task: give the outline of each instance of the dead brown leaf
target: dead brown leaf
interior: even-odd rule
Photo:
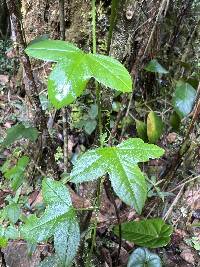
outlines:
[[[9,81],[9,76],[7,75],[0,75],[0,85],[6,85]]]

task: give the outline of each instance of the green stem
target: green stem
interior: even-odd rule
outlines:
[[[96,94],[96,98],[98,109],[98,125],[99,137],[103,136],[102,135],[102,117],[101,112],[102,114],[101,105],[101,97],[99,84],[95,81]],[[96,39],[96,0],[92,0],[92,34],[93,50],[93,54],[96,54],[96,48],[97,44]]]
[[[102,115],[101,102],[101,98],[100,87],[98,83],[96,82],[95,81],[96,89],[96,96],[97,100],[98,112],[98,126],[99,136],[99,140],[100,146],[102,146],[101,142],[102,132]]]
[[[93,251],[96,240],[97,225],[98,221],[98,216],[100,208],[101,201],[101,197],[103,185],[103,178],[100,178],[98,181],[96,193],[95,205],[94,206],[96,207],[95,212],[95,219],[92,237],[92,242],[90,250],[86,261],[86,265],[87,267],[90,266]],[[96,82],[95,81],[96,94],[96,98],[98,109],[98,123],[99,139],[100,145],[101,145],[102,127],[102,119],[101,100],[101,96],[99,84]],[[93,41],[93,54],[97,53],[96,52],[96,0],[92,0],[92,35]]]

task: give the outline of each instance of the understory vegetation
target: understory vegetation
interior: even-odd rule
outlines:
[[[0,21],[0,124],[0,222],[0,260],[1,266],[60,267],[78,266],[82,267],[105,266],[152,267],[169,266],[199,266],[200,258],[200,199],[199,195],[200,161],[200,94],[199,29],[200,3],[194,0],[128,1],[63,1],[17,1],[8,0],[2,1],[0,13],[4,15]]]

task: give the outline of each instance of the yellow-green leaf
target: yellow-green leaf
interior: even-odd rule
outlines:
[[[147,120],[147,135],[150,143],[156,143],[159,139],[163,133],[164,126],[162,121],[161,119],[155,112],[151,111],[148,115]]]

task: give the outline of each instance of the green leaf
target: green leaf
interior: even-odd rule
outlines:
[[[86,87],[88,81],[89,81],[90,77],[88,74],[87,67],[84,62],[84,56],[81,51],[81,53],[77,52],[74,57],[74,60],[69,60],[67,57],[64,61],[57,64],[49,76],[48,81],[48,93],[49,99],[54,106],[58,109],[64,106],[66,106],[74,102],[77,97],[81,95]]]
[[[6,207],[6,213],[7,217],[11,223],[15,224],[18,220],[21,212],[20,209],[19,205],[16,203],[12,203],[7,206]]]
[[[4,174],[6,178],[11,180],[11,185],[12,189],[16,191],[19,188],[23,181],[24,177],[24,173],[27,166],[29,162],[29,157],[25,156],[22,156],[18,161],[15,167],[14,167],[10,169]]]
[[[176,85],[176,88],[174,93],[173,100],[172,100],[174,108],[178,115],[182,118],[188,115],[191,111],[193,107],[196,97],[196,90],[188,83],[186,83],[182,81],[178,81]]]
[[[121,225],[122,229],[122,238],[129,241],[133,242],[137,245],[150,248],[154,248],[166,246],[169,242],[170,240],[170,236],[172,233],[172,227],[169,225],[165,224],[165,223],[162,219],[158,218],[154,219],[152,219],[140,221],[135,221],[124,223]],[[114,231],[118,236],[118,227],[115,227]]]
[[[115,59],[111,57],[95,54],[87,54],[86,60],[90,71],[91,77],[93,77],[99,82],[106,86],[117,90],[121,92],[131,92],[132,90],[132,81],[130,76],[128,72],[124,66],[118,61]]]
[[[92,77],[104,85],[122,92],[132,92],[132,81],[128,72],[120,62],[110,57],[96,54],[87,54],[78,48],[71,44],[63,41],[45,40],[29,45],[25,52],[30,56],[45,60],[57,62],[57,64],[51,73],[48,79],[48,93],[50,101],[56,108],[60,108],[73,102],[77,97],[81,95],[83,91],[86,87],[87,83]]]
[[[98,106],[96,104],[92,104],[89,111],[88,115],[89,115],[91,119],[95,119],[98,115]]]
[[[147,135],[150,143],[156,143],[163,133],[163,130],[164,126],[162,121],[160,117],[156,115],[156,113],[152,111],[148,114],[147,121]]]
[[[108,173],[109,174],[112,186],[116,194],[127,204],[135,208],[138,213],[141,213],[143,207],[146,199],[147,192],[147,188],[144,175],[141,171],[137,164],[137,163],[141,162],[145,162],[149,160],[149,158],[157,158],[164,154],[164,150],[154,145],[146,144],[140,139],[136,138],[130,138],[119,145],[115,147],[100,148],[86,152],[77,160],[75,165],[71,173],[71,181],[75,183],[79,183],[94,180]]]
[[[147,71],[156,73],[165,74],[169,72],[161,65],[159,63],[156,59],[154,59],[150,61],[144,69]]]
[[[20,235],[19,237],[19,233],[18,230],[13,226],[12,225],[8,226],[5,230],[5,236],[7,239],[11,239],[14,240],[19,239]]]
[[[170,118],[170,123],[172,127],[175,131],[178,131],[180,127],[181,120],[178,114],[174,111],[171,115]]]
[[[127,267],[162,267],[162,263],[160,258],[157,254],[153,253],[151,253],[148,249],[144,248],[136,248],[132,253],[129,258]]]
[[[120,102],[116,101],[115,100],[112,104],[112,110],[116,112],[119,112],[121,108],[122,104]]]
[[[10,146],[13,143],[17,140],[21,138],[29,139],[29,140],[33,142],[37,139],[38,135],[38,133],[37,129],[32,127],[26,128],[23,124],[19,123],[7,130],[7,135],[3,142],[2,141],[1,146],[6,147]]]
[[[59,264],[59,259],[56,254],[54,254],[46,258],[40,263],[38,267],[60,267]]]
[[[0,248],[5,248],[8,244],[8,240],[4,237],[0,236]]]
[[[80,240],[79,227],[78,222],[72,218],[72,219],[65,222],[60,223],[58,227],[56,229],[54,237],[54,246],[60,262],[63,266],[71,266],[73,260],[76,255],[77,249],[77,244],[79,244]]]
[[[139,139],[140,137],[143,141],[147,141],[148,140],[147,133],[147,127],[146,123],[142,122],[144,121],[136,120],[136,128]]]
[[[43,200],[48,205],[43,215],[39,219],[34,215],[29,216],[24,226],[22,226],[21,231],[22,236],[31,243],[35,243],[45,241],[50,237],[54,235],[54,244],[56,252],[59,256],[61,263],[66,262],[69,264],[65,266],[70,266],[71,263],[77,251],[79,243],[80,238],[80,234],[79,229],[74,210],[72,204],[71,200],[70,195],[66,187],[60,182],[52,180],[48,178],[43,180],[42,184],[42,188]],[[73,231],[77,231],[74,233]]]
[[[59,40],[44,40],[33,43],[28,46],[25,51],[29,56],[39,59],[47,61],[51,61],[56,62],[64,60],[62,59],[68,57],[68,59],[71,59],[76,53],[77,52],[81,51],[79,48],[70,43],[61,41]]]
[[[90,119],[86,121],[84,125],[84,129],[87,134],[89,135],[95,130],[97,125],[97,121],[95,120]]]
[[[1,225],[0,228],[0,248],[3,248],[7,246],[8,242],[7,238],[5,236],[5,230]]]

